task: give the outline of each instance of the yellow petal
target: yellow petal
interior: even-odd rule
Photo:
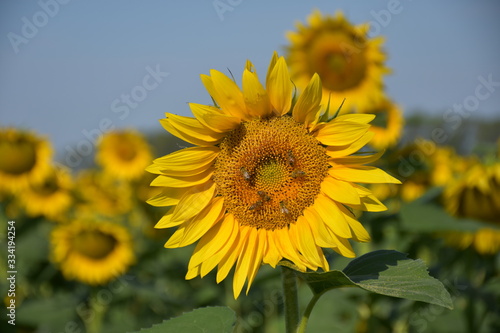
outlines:
[[[217,96],[213,96],[216,101],[221,109],[228,113],[232,116],[240,119],[247,120],[249,115],[247,113],[243,95],[239,88],[234,81],[221,72],[216,70],[210,70],[213,85],[217,93]]]
[[[215,257],[221,253],[226,254],[223,250],[226,247],[230,246],[236,238],[237,232],[233,230],[237,227],[232,214],[226,214],[221,222],[217,224],[212,228],[202,237],[194,250],[189,263],[189,267],[192,267],[200,265],[211,257]],[[223,254],[218,260],[222,259]]]
[[[309,207],[304,210],[304,217],[308,222],[312,232],[314,236],[315,243],[319,246],[326,248],[337,247],[331,230],[329,230],[322,219],[317,212]]]
[[[218,133],[204,126],[195,118],[187,117],[176,115],[170,113],[166,113],[167,119],[162,119],[160,122],[163,124],[162,120],[165,122],[169,122],[174,128],[190,137],[196,138],[203,141],[207,143],[215,143],[224,137],[225,133]]]
[[[377,153],[370,155],[354,155],[342,157],[332,158],[331,161],[337,164],[352,165],[359,165],[372,163],[376,161],[383,155],[385,151],[381,151]]]
[[[357,140],[351,143],[344,146],[337,146],[327,147],[326,151],[327,155],[333,158],[345,157],[354,153],[358,151],[371,141],[371,140],[375,134],[372,132],[368,132]]]
[[[196,147],[186,148],[156,159],[153,161],[153,165],[150,166],[145,170],[152,173],[174,176],[190,176],[195,175],[207,170],[207,168],[211,166],[213,161],[218,155],[219,151],[220,151],[218,147],[210,146],[212,147]]]
[[[367,124],[371,122],[376,116],[372,114],[364,114],[348,113],[350,114],[339,115],[331,121],[336,122],[341,122],[345,121],[350,122],[354,122],[362,124]]]
[[[275,230],[275,243],[278,249],[282,256],[292,261],[300,270],[305,271],[306,267],[311,269],[315,269],[310,263],[303,259],[299,253],[296,245],[292,241],[289,232],[288,228],[283,228]]]
[[[218,222],[221,220],[225,213],[224,200],[220,197],[216,197],[210,205],[204,208],[199,214],[192,218],[186,226],[185,234],[183,238],[180,243],[181,247],[189,245],[193,243],[199,239],[211,228]]]
[[[284,115],[289,111],[291,107],[293,87],[284,57],[280,57],[271,72],[266,83],[268,93],[271,104],[278,116]]]
[[[341,204],[336,204],[344,215],[352,231],[354,241],[355,240],[361,242],[367,242],[371,239],[368,233],[364,227],[355,219],[353,213],[352,213],[345,207]]]
[[[333,200],[343,203],[359,205],[361,202],[360,197],[358,193],[352,185],[348,182],[336,179],[332,177],[327,176],[323,181],[321,185],[321,191]]]
[[[348,224],[344,216],[337,206],[334,201],[333,201],[322,193],[320,193],[317,197],[313,206],[312,207],[319,215],[330,229],[333,232],[340,237],[345,238],[351,238],[352,234]]]
[[[300,123],[304,123],[308,128],[311,123],[316,122],[318,114],[320,110],[320,105],[322,97],[322,88],[321,81],[318,74],[315,73],[307,86],[304,90],[300,95],[293,109],[292,115],[296,121]]]
[[[225,279],[233,266],[237,258],[240,256],[242,247],[246,243],[248,236],[250,228],[246,227],[241,227],[238,234],[237,238],[227,253],[221,260],[218,266],[218,270],[216,278],[217,283]]]
[[[199,137],[190,135],[181,130],[179,130],[175,127],[174,127],[169,119],[160,119],[160,122],[163,128],[171,134],[182,140],[194,145],[205,146],[211,146],[217,143],[221,139],[217,138],[211,138],[207,141],[208,140],[200,139]]]
[[[255,247],[256,245],[256,251],[252,261],[251,260],[250,266],[248,272],[248,280],[246,294],[248,294],[250,287],[253,282],[260,267],[262,263],[264,252],[266,245],[266,234],[264,229],[258,229],[257,232],[257,237]]]
[[[351,182],[366,183],[393,183],[400,184],[401,182],[395,178],[391,176],[384,171],[378,168],[370,166],[361,166],[345,167],[340,165],[330,168],[329,173],[332,177],[343,180]]]
[[[297,245],[299,250],[305,258],[313,264],[318,267],[322,266],[322,261],[317,252],[316,246],[312,232],[307,221],[303,216],[299,216],[299,217],[295,223],[290,224],[290,234],[294,236]]]
[[[177,205],[180,199],[189,189],[187,188],[164,188],[162,192],[151,198],[146,201],[150,205],[158,207],[167,206]]]
[[[180,224],[179,222],[173,223],[171,223],[171,218],[173,214],[175,207],[171,207],[163,216],[157,223],[154,227],[155,228],[159,229],[168,228],[176,226]]]
[[[271,104],[270,103],[269,97],[265,89],[260,82],[258,77],[256,73],[251,69],[244,69],[242,80],[242,85],[244,98],[246,105],[248,114],[253,117],[266,117],[272,114]],[[247,67],[250,66],[253,68],[253,65],[247,63]]]
[[[216,186],[215,182],[210,181],[203,184],[198,185],[194,186],[188,190],[180,200],[175,209],[172,218],[172,222],[179,221],[184,221],[198,214],[209,204],[213,204],[212,200],[215,194]]]
[[[185,187],[189,187],[205,183],[212,177],[213,173],[213,168],[211,168],[206,171],[197,175],[182,177],[177,177],[160,175],[153,180],[150,185],[153,186],[174,187],[178,188]]]
[[[232,130],[237,127],[240,123],[242,119],[222,113],[220,109],[210,106],[199,104],[193,103],[189,103],[190,108],[193,114],[200,123],[215,132],[224,133]]]
[[[274,67],[275,66],[277,62],[279,57],[277,52],[275,51],[274,50],[273,55],[270,61],[266,75],[266,86],[268,81],[269,83],[270,76]]]
[[[267,241],[267,245],[264,256],[263,261],[263,262],[268,264],[272,267],[275,268],[278,263],[282,258],[282,257],[278,250],[274,240],[275,235],[274,231],[269,230],[265,230],[265,233]]]
[[[360,124],[352,122],[331,122],[318,127],[314,134],[315,138],[325,145],[334,146],[343,146],[351,144],[360,139],[363,135],[367,133],[370,126],[365,124]]]

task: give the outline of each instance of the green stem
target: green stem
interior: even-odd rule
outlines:
[[[96,289],[93,289],[90,298],[88,306],[88,317],[81,319],[83,319],[86,330],[87,333],[100,333],[104,317],[108,307],[108,304],[103,304],[103,302],[99,302],[98,293]]]
[[[299,311],[297,291],[297,279],[294,270],[288,267],[282,266],[282,278],[284,301],[284,306],[286,326],[286,333],[295,333],[298,325],[299,315]]]
[[[310,315],[316,303],[319,299],[321,297],[322,293],[318,294],[315,294],[308,304],[306,309],[301,319],[300,324],[297,330],[297,333],[305,333],[305,331],[309,318]]]

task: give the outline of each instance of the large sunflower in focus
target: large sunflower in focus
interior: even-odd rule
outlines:
[[[380,49],[383,42],[383,37],[368,39],[369,24],[363,24],[356,26],[351,25],[340,11],[334,16],[322,16],[320,12],[316,10],[308,18],[309,27],[298,22],[296,32],[288,32],[290,44],[287,48],[288,55],[287,60],[290,66],[293,80],[299,88],[304,89],[315,72],[322,78],[323,90],[323,102],[324,106],[330,97],[337,104],[346,99],[343,108],[344,112],[350,112],[354,108],[360,110],[369,108],[373,104],[378,104],[383,96],[383,76],[391,71],[385,67],[386,54]]]
[[[89,221],[85,219],[58,226],[53,231],[51,236],[52,254],[52,260],[59,265],[62,272],[66,279],[74,279],[90,285],[102,285],[125,273],[135,259],[132,247],[132,241],[129,232],[123,227],[109,222],[99,221]]]
[[[101,139],[98,145],[98,151],[96,155],[96,162],[103,167],[104,171],[118,178],[129,180],[135,180],[141,177],[152,158],[151,150],[145,139],[138,133],[131,130],[125,131],[116,131],[105,134]]]
[[[44,180],[51,167],[50,162],[52,154],[52,150],[49,142],[28,132],[19,130],[12,128],[2,128],[0,131],[0,192],[8,192],[10,193],[27,188],[31,184],[38,183]]]
[[[231,78],[218,71],[210,70],[210,76],[202,75],[201,79],[217,106],[189,104],[195,118],[166,114],[167,118],[161,120],[163,127],[172,134],[194,145],[155,160],[147,170],[159,175],[151,184],[163,188],[162,193],[149,200],[150,204],[157,206],[172,206],[155,227],[160,228],[179,227],[164,247],[171,248],[183,247],[199,240],[189,263],[187,279],[205,275],[214,268],[218,267],[217,282],[225,279],[232,267],[236,265],[232,290],[237,298],[248,279],[247,293],[261,263],[269,264],[274,268],[282,258],[293,262],[299,270],[330,269],[321,248],[330,248],[347,257],[355,256],[348,239],[365,242],[371,238],[363,227],[355,218],[352,210],[382,211],[386,208],[369,191],[357,183],[398,183],[399,181],[377,168],[362,165],[376,160],[380,155],[355,155],[357,151],[372,139],[368,124],[375,116],[363,114],[343,115],[330,120],[320,112],[322,89],[319,75],[314,75],[304,91],[292,106],[293,87],[285,60],[275,53],[268,68],[266,87],[262,86],[252,64],[248,61],[242,77],[242,91]]]

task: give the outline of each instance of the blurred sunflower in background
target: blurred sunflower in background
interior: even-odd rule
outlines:
[[[497,228],[482,228],[475,232],[454,232],[447,235],[447,241],[452,244],[464,248],[473,245],[478,252],[484,254],[492,254],[497,253],[500,249],[500,162],[489,166],[478,163],[471,168],[461,177],[450,183],[445,189],[443,195],[443,199],[445,207],[450,214],[458,217],[473,218],[493,224]]]
[[[125,273],[135,260],[132,241],[130,234],[124,227],[110,222],[99,220],[88,216],[83,219],[60,225],[53,230],[51,236],[51,259],[60,269],[65,278],[71,280],[75,279],[81,282],[91,285],[102,285],[116,278]]]
[[[404,124],[404,118],[401,109],[392,101],[387,98],[384,98],[377,103],[372,105],[367,109],[359,110],[363,113],[374,114],[376,117],[372,123],[369,130],[374,133],[374,136],[370,143],[371,146],[379,150],[390,148],[395,146],[400,140]]]
[[[122,131],[115,131],[104,134],[98,144],[98,150],[96,156],[96,163],[102,167],[105,172],[118,178],[128,180],[136,180],[144,174],[144,170],[149,164],[152,158],[151,150],[147,142],[141,134],[132,130],[126,130]]]
[[[199,240],[190,261],[186,279],[203,276],[218,266],[217,283],[225,279],[232,267],[236,265],[233,283],[234,297],[238,297],[247,279],[247,293],[262,262],[275,267],[281,259],[288,259],[301,271],[322,269],[326,271],[330,268],[321,248],[330,248],[347,257],[355,257],[354,252],[348,240],[369,241],[370,237],[362,225],[356,220],[352,210],[381,211],[387,209],[369,190],[356,183],[400,183],[378,168],[363,165],[379,159],[380,155],[355,154],[374,137],[369,128],[374,115],[352,114],[328,118],[328,112],[321,112],[322,88],[319,76],[314,74],[295,104],[292,104],[293,87],[285,60],[274,53],[268,69],[265,88],[260,82],[251,62],[247,61],[242,78],[242,91],[232,79],[217,70],[211,70],[209,75],[201,75],[202,82],[217,106],[210,106],[190,103],[195,118],[179,116],[167,113],[161,123],[168,132],[196,146],[181,150],[155,160],[147,170],[158,175],[151,185],[164,188],[162,193],[148,201],[155,206],[172,206],[157,224],[156,228],[179,227],[164,247],[171,248],[184,247]]]
[[[29,216],[37,216],[42,215],[53,221],[63,221],[69,208],[70,208],[73,202],[73,195],[72,191],[73,185],[73,181],[71,175],[67,169],[60,167],[53,167],[50,172],[42,182],[30,186],[17,198]]]
[[[86,209],[92,211],[108,216],[114,216],[124,214],[130,211],[133,207],[131,186],[126,182],[120,180],[107,173],[97,170],[88,169],[80,172],[76,178],[76,185],[77,197],[82,207],[86,207]]]
[[[11,193],[27,188],[31,184],[43,182],[51,167],[52,149],[50,144],[47,140],[27,131],[20,130],[12,128],[0,128],[0,192]]]
[[[290,66],[292,79],[299,89],[304,89],[313,75],[317,73],[321,77],[323,90],[322,103],[325,106],[330,98],[334,105],[339,105],[346,98],[341,112],[343,113],[368,109],[371,105],[380,103],[383,97],[383,76],[391,71],[385,66],[386,56],[382,49],[383,37],[368,38],[369,24],[363,24],[356,26],[352,25],[339,10],[334,16],[322,16],[321,12],[316,10],[308,18],[309,26],[297,22],[297,31],[286,34],[291,44],[286,47],[287,53],[287,61]]]

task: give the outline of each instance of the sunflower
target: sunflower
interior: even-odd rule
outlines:
[[[443,196],[445,206],[450,213],[455,216],[473,218],[494,223],[500,226],[500,163],[488,166],[478,163],[469,169],[464,176],[446,187]]]
[[[98,151],[96,155],[96,160],[97,164],[101,165],[106,172],[118,178],[129,180],[135,180],[139,178],[144,174],[144,170],[148,165],[152,158],[151,150],[145,139],[137,132],[129,130],[123,131],[115,131],[104,134],[98,145]]]
[[[71,205],[73,201],[72,186],[72,180],[69,171],[63,168],[59,168],[53,167],[49,174],[44,181],[38,184],[34,184],[27,188],[18,198],[28,215],[33,216],[42,215],[54,221],[61,221],[64,214]]]
[[[493,228],[481,228],[474,232],[451,232],[445,236],[446,241],[450,244],[463,248],[473,246],[480,254],[492,254],[497,253],[500,249],[500,209],[500,162],[495,164],[488,166],[478,163],[469,169],[462,178],[458,179],[447,186],[444,191],[443,195],[443,199],[445,207],[452,215],[459,217],[473,218],[490,223],[497,226],[497,229]]]
[[[352,155],[372,139],[368,124],[375,116],[364,114],[343,115],[327,120],[328,112],[321,113],[322,88],[319,76],[315,74],[304,91],[292,105],[293,88],[285,60],[275,52],[268,69],[265,89],[261,84],[252,64],[248,60],[242,76],[242,91],[231,78],[218,71],[211,69],[210,76],[202,75],[201,79],[217,106],[210,106],[190,103],[195,119],[166,113],[167,118],[161,120],[163,127],[172,134],[194,145],[155,160],[147,170],[158,175],[151,185],[163,187],[162,193],[147,201],[154,206],[172,206],[157,224],[156,228],[179,227],[164,246],[168,248],[183,247],[199,240],[189,263],[187,279],[205,275],[217,266],[217,283],[224,279],[235,264],[233,287],[235,299],[239,295],[246,281],[248,291],[261,263],[275,267],[281,259],[288,259],[301,271],[322,269],[326,271],[329,267],[321,248],[330,248],[347,257],[355,256],[348,239],[365,242],[371,238],[363,227],[354,217],[353,209],[375,211],[387,209],[366,188],[356,183],[400,182],[381,170],[364,164],[378,159],[380,155]]]
[[[109,217],[125,214],[131,211],[132,207],[132,191],[129,183],[122,181],[113,177],[107,173],[95,170],[83,170],[77,175],[76,182],[77,196],[79,200],[87,209]]]
[[[373,104],[378,104],[383,98],[383,76],[391,71],[385,67],[386,54],[381,49],[383,42],[383,37],[368,39],[369,24],[354,26],[348,22],[340,10],[335,16],[323,16],[317,9],[308,18],[309,26],[298,23],[296,32],[289,32],[287,36],[290,41],[287,50],[292,79],[300,89],[305,88],[314,73],[318,73],[322,79],[323,89],[323,105],[330,99],[339,103],[345,98],[342,110],[349,112],[354,108],[367,109]]]
[[[52,260],[59,265],[62,272],[66,279],[74,279],[90,285],[102,285],[125,273],[135,260],[130,233],[124,227],[109,222],[92,220],[87,218],[58,226],[53,231],[51,237],[51,248]]]
[[[401,109],[394,103],[385,97],[379,103],[371,105],[373,106],[366,110],[362,110],[363,113],[375,114],[376,117],[369,130],[375,134],[370,144],[371,146],[377,149],[384,149],[395,146],[400,138],[401,137],[404,121]]]
[[[0,192],[5,192],[12,193],[26,188],[31,184],[42,182],[50,169],[50,162],[52,154],[52,149],[48,141],[29,132],[19,130],[12,128],[4,128],[0,130]]]

